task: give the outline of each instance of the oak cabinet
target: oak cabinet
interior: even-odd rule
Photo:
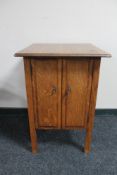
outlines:
[[[84,149],[87,154],[90,151],[91,135],[93,127],[95,111],[96,100],[98,84],[101,57],[110,57],[110,54],[90,44],[34,44],[29,47],[15,54],[15,56],[20,56],[24,58],[24,63],[26,86],[27,93],[28,111],[29,119],[30,133],[32,145],[32,152],[37,152],[37,140],[36,129],[79,129],[86,128],[86,134],[85,145]]]

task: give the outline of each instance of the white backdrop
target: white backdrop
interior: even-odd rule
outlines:
[[[97,108],[117,108],[117,41],[117,0],[0,0],[0,107],[27,107],[26,101],[24,73],[22,58],[16,58],[13,56],[15,52],[29,45],[29,44],[41,42],[46,43],[67,43],[90,42],[107,51],[111,52],[113,56],[112,58],[103,58],[102,61],[100,79],[98,93]]]

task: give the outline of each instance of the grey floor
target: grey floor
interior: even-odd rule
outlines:
[[[85,131],[38,131],[39,152],[37,154],[33,155],[30,150],[29,132],[27,118],[23,116],[12,116],[6,117],[0,116],[0,175],[117,175],[117,116],[112,116],[106,115],[108,116],[96,116],[95,120],[95,124],[93,132],[92,149],[91,153],[87,157],[82,151],[84,141]]]

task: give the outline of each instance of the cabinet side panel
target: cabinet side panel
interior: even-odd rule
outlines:
[[[100,66],[101,58],[97,58],[96,60],[96,57],[94,61],[93,59],[93,67],[92,78],[91,91],[90,98],[90,102],[88,114],[87,127],[88,128],[93,128],[94,119],[95,113],[96,102],[97,96],[98,85],[99,77]]]
[[[85,115],[86,115],[84,122],[84,127],[86,128],[88,116],[90,102],[91,90],[92,81],[93,67],[93,59],[89,59],[88,75],[87,89],[87,93],[86,97],[87,95],[86,103],[86,107],[85,111],[86,111]]]

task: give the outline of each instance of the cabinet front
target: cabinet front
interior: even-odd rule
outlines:
[[[33,102],[35,122],[36,128],[70,128],[85,127],[87,119],[90,99],[91,86],[92,76],[92,67],[93,61],[90,59],[86,59],[82,58],[77,60],[73,58],[59,59],[50,59],[32,58],[30,63],[31,65],[31,69],[33,93]]]
[[[92,75],[92,60],[90,59],[81,59],[79,58],[78,60],[71,58],[73,59],[63,59],[63,69],[62,88],[62,126],[63,128],[67,128],[84,127],[86,123],[88,113],[88,109],[90,98],[91,83]]]
[[[38,59],[34,58],[36,59],[31,59],[31,66],[32,76],[33,96],[35,98],[33,98],[35,118],[35,122],[36,128],[60,128],[61,126],[61,81],[61,61],[57,59],[46,59],[40,58]]]

